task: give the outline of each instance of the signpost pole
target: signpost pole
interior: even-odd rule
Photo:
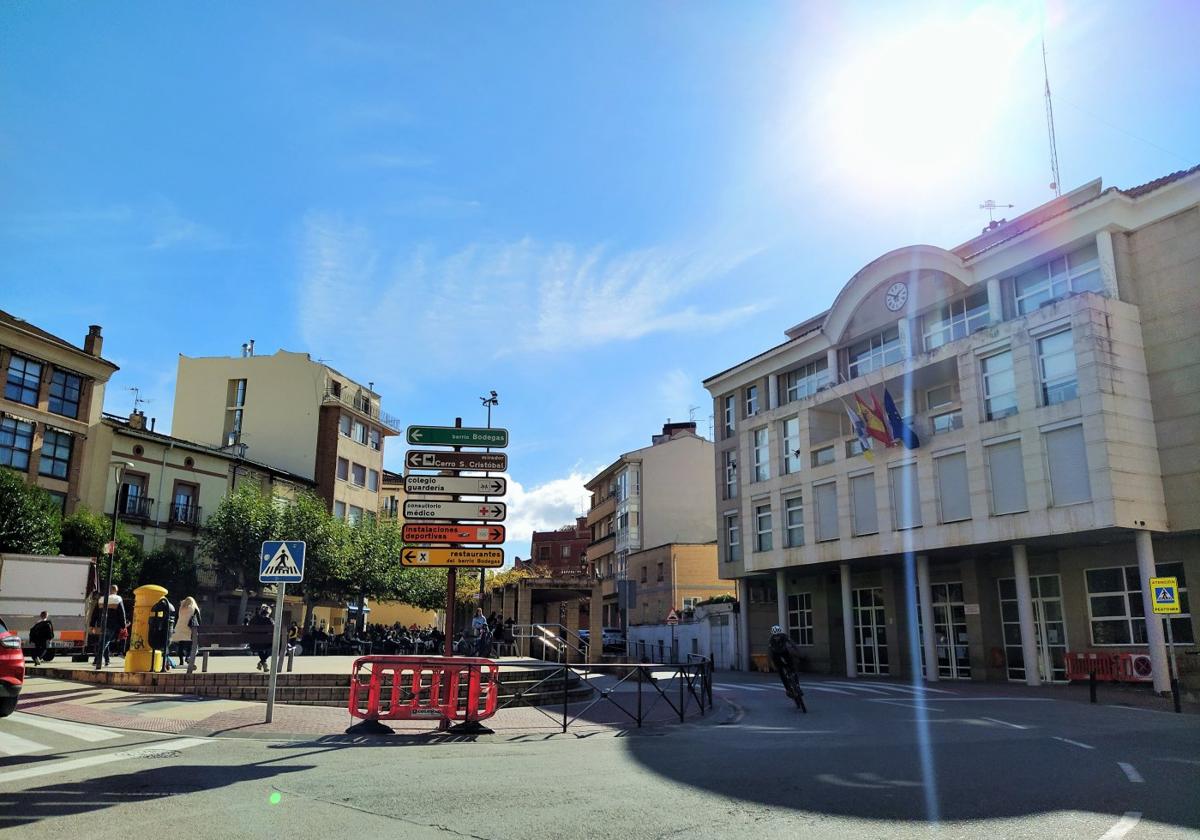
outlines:
[[[1167,646],[1169,657],[1169,682],[1173,697],[1173,705],[1175,713],[1182,713],[1181,701],[1176,658],[1173,642],[1172,624],[1169,615],[1163,615],[1166,632]]]
[[[448,570],[448,576],[446,606],[445,656],[449,657],[453,656],[454,618],[456,588],[457,584],[457,569],[451,566]],[[462,418],[458,416],[455,420],[455,428],[462,428]],[[458,495],[452,497],[452,501],[458,501]],[[461,451],[461,447],[455,446],[454,451]]]
[[[277,591],[275,604],[271,664],[265,722],[269,724],[272,720],[280,658],[280,647],[284,600],[286,584],[282,582],[277,584]]]

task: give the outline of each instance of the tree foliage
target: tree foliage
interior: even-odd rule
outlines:
[[[60,516],[57,505],[49,494],[35,486],[28,484],[20,474],[8,468],[0,468],[0,552],[28,554],[53,554],[58,551],[60,542]]]
[[[104,562],[105,556],[104,548],[112,533],[112,517],[84,508],[80,508],[62,520],[60,553],[69,556],[95,557]],[[119,520],[116,533],[117,551],[113,561],[112,581],[124,590],[137,584],[144,557],[142,546]],[[107,572],[106,565],[102,561],[100,571],[102,582]]]
[[[200,544],[203,554],[211,560],[215,570],[227,585],[236,586],[246,593],[251,585],[257,582],[261,546],[263,542],[274,538],[281,513],[271,496],[252,485],[245,484],[225,496],[207,521],[201,535]]]
[[[142,565],[138,579],[138,585],[151,584],[161,586],[168,590],[172,600],[176,602],[187,596],[196,594],[198,583],[196,564],[174,549],[165,546],[154,550],[147,554]]]

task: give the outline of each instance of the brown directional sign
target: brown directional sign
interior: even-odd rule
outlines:
[[[504,561],[504,553],[502,549],[494,548],[437,548],[421,546],[410,546],[401,551],[401,565],[413,567],[474,567],[497,568],[502,566]]]
[[[461,452],[432,451],[428,450],[411,450],[406,453],[405,464],[409,469],[465,471],[500,472],[507,470],[507,455],[503,453]]]
[[[489,524],[484,525],[456,524],[407,523],[402,527],[402,540],[406,543],[474,543],[487,544],[504,543],[506,534],[504,525]]]
[[[420,474],[409,474],[404,479],[405,489],[408,494],[468,495],[477,496],[502,496],[506,494],[507,486],[506,478],[500,477],[477,477],[447,476]]]

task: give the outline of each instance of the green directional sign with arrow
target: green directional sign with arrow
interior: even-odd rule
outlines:
[[[507,447],[509,439],[507,428],[485,428],[430,426],[408,426],[407,431],[407,443],[413,445],[456,446],[500,448]]]

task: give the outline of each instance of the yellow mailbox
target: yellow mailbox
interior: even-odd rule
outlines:
[[[124,672],[160,671],[162,664],[162,653],[151,649],[149,638],[149,624],[152,610],[155,604],[167,594],[167,589],[154,585],[144,585],[134,590],[135,602],[132,625],[129,636],[129,647],[124,660]]]

